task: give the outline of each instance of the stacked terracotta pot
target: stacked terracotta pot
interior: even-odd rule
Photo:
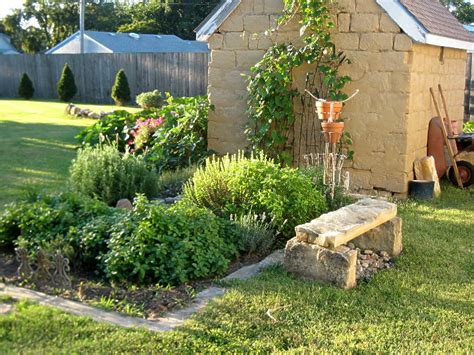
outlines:
[[[321,121],[322,130],[325,136],[325,140],[329,143],[333,144],[338,143],[342,135],[344,127],[344,121],[337,121],[340,119],[343,103],[339,101],[317,101],[316,105],[318,116]]]

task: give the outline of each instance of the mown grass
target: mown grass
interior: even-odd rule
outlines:
[[[28,101],[18,100],[0,100],[0,210],[3,209],[4,204],[10,202],[23,194],[28,190],[55,189],[61,188],[65,182],[70,164],[75,155],[75,149],[77,142],[74,137],[78,132],[95,121],[87,119],[73,119],[64,114],[66,104],[58,102]],[[115,106],[103,106],[79,104],[80,107],[89,108],[95,111],[108,111],[113,110]]]
[[[0,352],[51,352],[55,353],[84,352],[166,352],[170,353],[209,352],[390,352],[431,353],[435,352],[466,353],[474,351],[474,260],[473,256],[474,238],[474,198],[471,192],[444,187],[442,199],[429,202],[405,202],[400,204],[400,214],[404,221],[404,254],[396,261],[396,267],[379,273],[370,283],[362,284],[352,291],[346,291],[312,282],[302,281],[288,274],[280,267],[269,268],[259,276],[248,281],[233,283],[225,296],[217,300],[179,329],[169,333],[158,334],[140,330],[128,330],[94,322],[88,319],[73,316],[48,308],[23,302],[17,303],[15,313],[0,318]],[[277,322],[266,315],[268,309]]]

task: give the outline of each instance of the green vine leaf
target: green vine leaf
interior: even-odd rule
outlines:
[[[304,34],[303,41],[305,45],[301,48],[296,48],[292,43],[277,44],[270,47],[261,61],[251,68],[251,75],[247,76],[248,106],[249,121],[245,130],[248,139],[251,143],[251,149],[255,151],[263,151],[269,156],[283,164],[291,164],[292,157],[288,143],[288,134],[294,127],[296,119],[294,111],[294,99],[299,96],[299,92],[293,88],[293,70],[304,63],[315,64],[315,71],[318,75],[321,85],[316,94],[320,97],[330,100],[344,100],[348,96],[341,91],[350,80],[350,76],[339,76],[339,67],[349,62],[343,52],[337,52],[334,45],[331,41],[330,29],[334,27],[330,14],[331,0],[284,0],[284,14],[277,20],[278,26],[283,26],[298,15],[300,16],[300,33]],[[277,27],[272,32],[278,31]]]

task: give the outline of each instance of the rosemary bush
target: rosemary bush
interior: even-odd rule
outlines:
[[[70,169],[70,183],[73,189],[86,195],[98,198],[110,205],[115,204],[119,199],[126,198],[132,200],[137,193],[142,193],[149,197],[154,197],[157,191],[157,186],[158,176],[154,170],[150,170],[145,162],[142,158],[125,153],[125,154],[120,153],[115,145],[102,145],[104,146],[87,147],[80,150]]]
[[[275,242],[278,233],[275,228],[274,218],[270,218],[264,213],[260,215],[251,213],[239,216],[230,216],[235,226],[237,234],[239,238],[237,242],[240,250],[249,254],[257,253],[261,255],[266,255],[272,248]]]

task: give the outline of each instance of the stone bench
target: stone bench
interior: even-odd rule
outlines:
[[[402,249],[401,219],[397,215],[397,206],[389,202],[367,198],[332,212],[325,214],[310,222],[296,227],[296,237],[288,241],[285,250],[284,264],[288,271],[307,279],[329,282],[337,286],[348,289],[356,286],[356,273],[357,251],[344,246],[349,242],[361,249],[369,249],[380,252],[384,251],[393,257],[399,255]]]

